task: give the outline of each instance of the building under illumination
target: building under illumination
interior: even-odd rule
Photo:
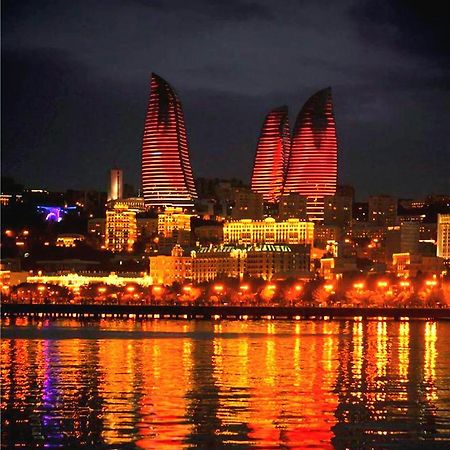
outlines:
[[[178,95],[168,83],[156,74],[151,75],[151,89],[144,129],[142,148],[142,182],[143,194],[146,205],[152,207],[164,207],[169,206],[192,207],[197,196],[189,156],[189,150],[182,107]]]
[[[60,234],[57,236],[55,244],[59,247],[76,247],[77,243],[83,242],[85,239],[84,235],[79,234],[71,233],[68,233],[64,234]]]
[[[307,197],[307,211],[309,220],[323,220],[324,196],[335,195],[337,180],[337,155],[338,149],[331,88],[327,88],[318,92],[308,99],[298,115],[294,129],[284,188],[284,193],[295,192]]]
[[[230,221],[224,223],[223,233],[225,245],[232,243],[241,245],[262,244],[277,244],[281,243],[292,244],[308,244],[312,245],[314,237],[314,223],[302,221],[298,219],[289,219],[285,221],[278,222],[272,218],[267,218],[263,220],[257,221],[246,219],[238,221]]]
[[[446,259],[450,259],[450,214],[438,214],[437,229],[437,256]]]
[[[239,246],[231,245],[214,245],[199,247],[187,254],[183,250],[179,245],[174,246],[170,256],[159,255],[150,257],[150,275],[155,284],[170,285],[175,282],[201,282],[214,280],[220,276],[238,278],[242,279],[244,275],[271,280],[275,275],[286,276],[304,276],[309,274],[310,250],[309,246],[291,246],[282,244],[272,245],[262,245]]]
[[[251,182],[251,187],[252,191],[262,194],[264,202],[273,203],[277,202],[282,194],[284,180],[290,147],[290,134],[289,127],[288,110],[287,105],[271,110],[265,118],[259,139],[256,152]]]
[[[191,219],[193,216],[192,214],[188,214],[183,212],[182,208],[166,208],[163,213],[158,214],[158,234],[164,237],[172,237],[175,230],[182,230],[190,232],[191,230]]]
[[[109,177],[110,177],[110,181],[107,200],[110,201],[114,200],[121,199],[123,195],[123,170],[115,168],[110,170]]]
[[[120,206],[116,205],[113,209],[106,211],[105,245],[106,249],[115,252],[131,252],[137,237],[137,229],[136,212]]]

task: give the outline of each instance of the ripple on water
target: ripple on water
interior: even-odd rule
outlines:
[[[28,322],[19,326],[10,325],[3,328],[1,375],[2,379],[2,443],[7,446],[66,448],[73,446],[89,448],[282,448],[447,448],[450,444],[450,323],[369,321],[363,322],[259,322],[151,321],[138,323],[129,321],[101,321],[86,325],[73,320],[62,321]]]

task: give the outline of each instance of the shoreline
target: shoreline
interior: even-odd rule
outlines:
[[[71,304],[14,304],[6,303],[1,305],[1,318],[16,317],[59,318],[67,317],[93,320],[110,318],[115,319],[149,319],[226,320],[307,320],[316,319],[321,320],[344,319],[366,319],[387,318],[395,320],[415,319],[436,320],[450,320],[450,308],[412,308],[360,307],[327,307],[285,306],[205,306],[183,305],[115,305]]]

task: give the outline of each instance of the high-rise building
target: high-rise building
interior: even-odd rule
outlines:
[[[332,99],[331,88],[327,88],[316,93],[305,103],[298,116],[294,129],[284,188],[284,193],[295,192],[307,197],[307,211],[309,220],[323,220],[324,197],[328,195],[334,195],[336,190],[337,176],[337,153],[338,149]]]
[[[235,188],[233,195],[234,199],[234,205],[232,209],[231,217],[236,220],[247,219],[261,220],[263,217],[264,208],[263,207],[263,194],[254,192],[247,188]]]
[[[350,226],[352,219],[352,197],[348,196],[340,195],[335,195],[331,196],[324,196],[324,225],[337,225],[341,227],[346,227]]]
[[[110,201],[120,199],[123,197],[123,170],[116,168],[111,169],[109,174],[110,176],[110,182],[108,192],[108,196],[107,200]]]
[[[307,219],[307,198],[297,193],[284,194],[280,199],[279,204],[278,216],[279,220],[286,220],[292,218],[297,218],[303,220]]]
[[[189,151],[181,102],[177,94],[169,84],[156,74],[152,74],[151,81],[151,91],[145,123],[142,148],[142,180],[143,194],[146,205],[153,207],[163,207],[168,206],[191,207],[197,197],[189,156]]]
[[[136,212],[116,205],[113,209],[106,212],[106,221],[105,248],[113,252],[131,252],[137,237],[137,231]]]
[[[438,214],[437,229],[437,256],[446,259],[450,259],[450,214]]]
[[[391,196],[387,195],[379,195],[375,196],[370,196],[368,204],[369,222],[377,225],[388,226],[392,226],[396,224],[397,220],[397,199]]]
[[[283,185],[290,147],[290,136],[288,114],[288,110],[287,106],[282,106],[269,112],[264,121],[257,146],[251,182],[251,187],[252,191],[262,194],[265,202],[272,203],[277,202],[282,193]]]

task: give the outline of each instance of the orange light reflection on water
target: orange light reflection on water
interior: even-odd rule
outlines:
[[[446,325],[433,322],[396,322],[381,319],[372,321],[296,321],[290,322],[260,321],[151,321],[139,323],[132,321],[103,321],[87,327],[74,320],[59,321],[55,336],[64,329],[73,331],[77,337],[44,339],[44,333],[56,325],[42,321],[37,328],[30,322],[19,321],[18,328],[8,323],[5,328],[23,329],[27,327],[42,338],[6,338],[1,341],[2,407],[3,439],[16,440],[18,446],[49,442],[55,445],[68,445],[77,442],[92,447],[134,445],[143,449],[238,446],[332,449],[334,445],[343,448],[363,442],[389,443],[389,439],[430,435],[444,429],[450,418],[445,406],[450,401],[445,381],[450,375],[446,362],[450,354],[450,329]]]

